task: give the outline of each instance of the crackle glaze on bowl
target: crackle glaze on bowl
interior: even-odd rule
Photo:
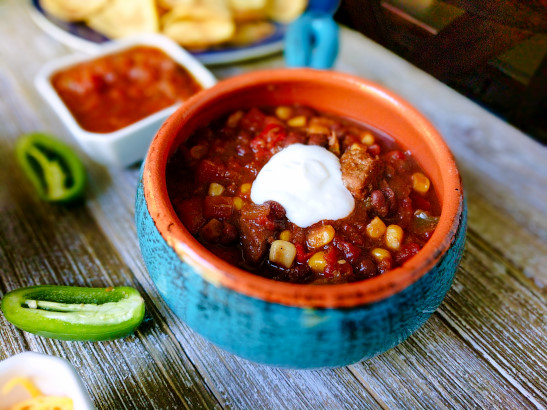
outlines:
[[[439,306],[450,287],[463,251],[466,226],[466,209],[459,175],[453,158],[439,134],[425,118],[401,98],[373,83],[350,75],[304,69],[281,69],[250,73],[227,80],[194,96],[164,123],[152,143],[144,164],[136,198],[136,222],[141,250],[149,272],[160,293],[171,309],[193,329],[217,345],[241,357],[264,364],[294,368],[316,368],[344,366],[373,357],[399,344],[420,327]],[[400,145],[411,150],[436,187],[442,209],[437,229],[422,250],[402,266],[372,279],[349,284],[317,286],[276,282],[236,268],[209,252],[192,237],[178,219],[169,201],[165,180],[166,163],[173,152],[197,127],[236,109],[265,105],[286,105],[294,103],[307,105],[321,111],[360,121],[395,137]]]

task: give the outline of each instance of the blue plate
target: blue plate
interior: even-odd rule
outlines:
[[[36,24],[59,41],[71,47],[85,52],[92,53],[96,51],[99,44],[109,41],[110,39],[92,29],[83,23],[76,23],[63,21],[52,16],[46,13],[37,0],[31,0],[30,8],[32,17]],[[270,36],[250,46],[238,47],[226,47],[210,49],[206,51],[194,52],[190,52],[200,61],[205,64],[218,64],[229,63],[261,57],[276,53],[283,50],[283,42],[286,30],[286,25],[274,23],[275,27],[274,33]]]

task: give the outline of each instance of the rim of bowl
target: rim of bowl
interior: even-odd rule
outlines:
[[[457,232],[463,207],[463,194],[460,176],[454,159],[444,140],[430,122],[410,104],[397,95],[370,81],[348,74],[302,68],[304,69],[278,69],[257,71],[244,74],[221,81],[216,86],[202,91],[190,98],[163,124],[150,146],[144,165],[142,182],[147,207],[160,234],[182,259],[192,267],[207,281],[216,286],[223,286],[245,295],[269,302],[292,306],[314,308],[346,308],[380,301],[389,297],[411,285],[433,268],[449,248]],[[204,107],[208,107],[220,96],[248,87],[273,84],[288,81],[318,82],[322,84],[342,84],[349,87],[370,89],[395,102],[401,112],[424,131],[423,138],[432,149],[442,177],[443,192],[438,192],[442,205],[440,220],[434,233],[421,250],[401,266],[375,277],[361,281],[343,284],[323,285],[296,284],[268,279],[236,267],[216,256],[199,243],[185,228],[173,209],[168,194],[165,178],[167,162],[176,139],[183,125]],[[186,133],[191,134],[195,127]]]

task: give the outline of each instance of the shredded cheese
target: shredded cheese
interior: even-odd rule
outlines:
[[[2,391],[2,395],[8,394],[15,386],[19,385],[26,389],[32,398],[30,398],[25,400],[12,406],[9,410],[74,410],[74,405],[71,398],[62,396],[45,396],[29,379],[22,377],[14,377],[3,386]]]

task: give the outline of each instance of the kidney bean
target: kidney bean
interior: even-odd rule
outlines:
[[[340,236],[335,236],[333,243],[344,255],[344,259],[351,263],[354,264],[361,255],[363,251],[362,249],[347,241],[344,241]]]
[[[361,232],[352,225],[347,223],[344,223],[341,228],[344,235],[350,242],[357,246],[363,247],[366,245],[366,241],[364,237]]]
[[[401,246],[400,250],[395,255],[395,262],[399,265],[403,264],[405,262],[413,256],[418,253],[421,248],[417,243],[408,243],[410,244],[405,244]]]
[[[413,214],[412,201],[407,197],[399,202],[398,217],[399,221],[399,225],[404,228],[405,228],[411,224]]]
[[[354,273],[357,280],[361,280],[370,278],[375,276],[378,274],[376,265],[370,257],[362,257],[354,266]]]
[[[390,214],[396,211],[397,207],[397,201],[396,196],[394,192],[391,188],[387,187],[388,188],[382,188],[382,190],[381,191],[388,205],[388,214]]]
[[[385,217],[389,211],[389,204],[387,203],[383,193],[379,190],[373,190],[370,195],[371,200],[371,204],[376,214],[381,217]]]
[[[376,156],[380,155],[381,151],[381,149],[379,145],[377,144],[373,144],[368,147],[368,153],[373,156]]]

